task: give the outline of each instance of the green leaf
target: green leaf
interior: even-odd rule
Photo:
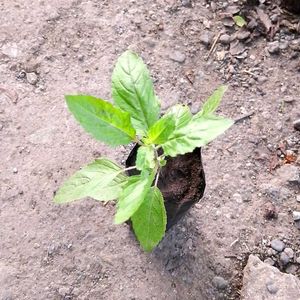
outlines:
[[[138,148],[136,162],[136,166],[138,170],[149,169],[153,169],[155,166],[155,157],[154,150],[152,146],[142,146]]]
[[[191,119],[192,119],[192,115],[188,106],[180,105],[179,104],[170,108],[170,109],[165,116],[167,116],[171,115],[175,121],[175,129],[174,133],[181,128],[188,124]]]
[[[196,115],[200,115],[199,116],[212,114],[218,107],[222,99],[224,94],[227,90],[227,86],[220,86],[218,89],[213,92],[213,93],[203,105],[202,110]]]
[[[184,127],[179,130],[165,143],[162,146],[165,155],[168,155],[174,157],[180,154],[184,154],[193,151],[197,147],[201,147],[207,144],[214,139],[224,132],[233,125],[234,122],[232,120],[224,118],[211,115],[207,116],[200,116],[195,115],[191,121]]]
[[[167,141],[172,132],[174,131],[175,127],[175,120],[173,115],[166,115],[160,119],[149,129],[148,136],[149,141],[153,144],[162,144]]]
[[[241,16],[238,15],[233,17],[234,21],[237,26],[242,27],[246,25],[247,23],[245,19]]]
[[[159,243],[165,234],[167,219],[164,203],[163,197],[160,191],[157,187],[152,187],[149,191],[139,208],[136,212],[131,218],[135,234],[141,245],[145,251],[152,251],[155,246]]]
[[[149,173],[145,172],[140,175],[132,176],[130,177],[119,198],[117,209],[117,212],[115,216],[115,223],[118,224],[122,223],[128,220],[138,209],[143,201],[149,190],[153,180],[153,175],[149,175]]]
[[[120,108],[130,113],[134,127],[137,129],[138,134],[144,135],[153,124],[159,119],[160,107],[158,99],[155,95],[152,81],[148,69],[139,56],[131,51],[127,51],[119,57],[112,75],[112,95],[115,102]]]
[[[93,137],[106,143],[112,146],[124,145],[130,143],[135,137],[136,132],[132,126],[129,114],[112,105],[112,104],[101,99],[98,99],[94,97],[85,95],[69,95],[65,96],[68,107],[75,117],[78,122],[83,126],[86,131],[93,135]]]
[[[126,182],[127,177],[122,174],[122,169],[108,159],[103,158],[95,160],[95,161],[79,170],[64,183],[57,192],[54,198],[54,203],[66,203],[86,197],[91,197],[97,200],[106,201],[116,199],[121,191],[123,186]]]

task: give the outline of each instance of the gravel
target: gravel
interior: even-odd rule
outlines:
[[[269,43],[267,48],[270,54],[278,54],[280,51],[280,46],[278,41],[273,41],[275,42],[271,42]]]
[[[292,248],[286,248],[284,249],[284,253],[286,253],[289,258],[292,259],[294,256],[294,252]]]
[[[31,85],[35,85],[38,81],[38,76],[34,73],[26,73],[26,76],[27,82],[31,84]]]
[[[174,61],[179,63],[183,63],[186,59],[186,55],[183,53],[179,51],[175,51],[169,54],[169,58]]]
[[[199,39],[201,43],[208,47],[209,46],[211,45],[213,38],[211,33],[209,32],[204,32],[204,33],[200,35]]]
[[[288,255],[284,252],[283,251],[280,255],[280,261],[284,267],[286,265],[290,262],[290,259]]]
[[[293,211],[293,220],[296,221],[300,221],[300,212],[298,211]]]
[[[213,278],[212,282],[215,287],[219,290],[223,290],[227,288],[228,286],[228,281],[223,278],[224,277],[217,276]]]
[[[221,38],[219,39],[221,43],[225,45],[230,44],[231,40],[231,36],[227,34],[223,34],[219,37]]]
[[[285,245],[281,240],[275,239],[271,241],[271,245],[272,249],[276,250],[278,252],[282,252],[284,250],[285,246]]]
[[[294,121],[293,125],[295,130],[296,130],[300,131],[300,119],[299,119],[295,121]]]

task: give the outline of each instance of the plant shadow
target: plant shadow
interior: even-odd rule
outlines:
[[[152,263],[163,273],[169,276],[176,281],[176,284],[188,288],[190,293],[191,299],[214,299],[215,291],[211,283],[214,276],[213,258],[211,256],[210,250],[206,248],[203,242],[204,238],[199,227],[196,222],[196,214],[190,212],[185,216],[176,224],[167,231],[164,238],[153,252],[151,255]],[[194,294],[195,298],[192,297]]]

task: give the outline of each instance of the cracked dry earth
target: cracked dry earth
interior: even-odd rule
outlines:
[[[276,255],[270,251],[270,241],[278,238],[295,251],[295,261],[299,254],[299,230],[293,221],[292,212],[300,208],[296,199],[299,192],[299,184],[291,183],[290,172],[282,169],[290,166],[299,170],[297,163],[300,135],[293,127],[293,120],[299,119],[299,74],[293,54],[287,48],[275,56],[265,51],[267,41],[262,37],[254,39],[249,48],[249,55],[233,63],[249,71],[238,69],[237,77],[227,77],[222,64],[222,45],[217,44],[217,51],[208,57],[208,49],[198,38],[207,29],[211,35],[217,36],[221,29],[220,18],[225,1],[214,1],[219,10],[213,13],[206,1],[180,1],[106,0],[76,1],[2,0],[0,4],[0,228],[0,300],[27,299],[107,299],[111,300],[156,299],[184,300],[197,299],[239,299],[242,271],[249,253],[257,254],[263,259]],[[129,147],[112,150],[95,141],[80,128],[67,110],[63,95],[70,93],[87,93],[110,100],[110,77],[116,57],[129,47],[141,55],[149,66],[163,111],[176,102],[186,103],[195,111],[219,84],[227,82],[229,89],[219,110],[221,114],[235,118],[251,113],[252,117],[240,122],[202,151],[207,180],[207,187],[204,198],[189,212],[187,216],[169,231],[162,242],[152,254],[146,254],[141,250],[127,225],[113,226],[114,204],[105,205],[88,199],[62,207],[52,204],[53,194],[64,179],[80,167],[99,156],[106,156],[121,163],[129,153]],[[280,163],[275,168],[273,162],[283,144],[297,158],[289,164]],[[278,267],[285,272],[292,264],[294,275],[300,274],[296,262],[282,267],[278,262]],[[266,211],[271,206],[278,218],[266,220]],[[261,80],[250,78],[252,66]]]

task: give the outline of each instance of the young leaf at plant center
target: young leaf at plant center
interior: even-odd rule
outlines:
[[[131,51],[127,51],[119,57],[112,75],[112,95],[115,102],[120,108],[131,114],[133,124],[139,134],[145,135],[149,128],[159,119],[160,107],[157,96],[155,96],[153,84],[148,70],[142,59],[136,54]]]
[[[95,161],[79,170],[64,183],[57,192],[54,198],[54,202],[62,204],[62,203],[66,203],[86,197],[91,197],[97,200],[107,201],[116,199],[121,191],[123,186],[126,182],[127,178],[122,172],[122,169],[114,163],[107,159],[103,158],[95,160]]]
[[[203,105],[201,110],[197,115],[199,116],[212,114],[218,107],[222,99],[224,94],[227,90],[227,86],[221,86],[217,89],[213,92],[213,93],[207,100]]]
[[[178,130],[188,124],[191,119],[192,119],[192,115],[188,106],[182,105],[176,105],[172,107],[171,107],[169,111],[167,112],[165,116],[167,116],[172,115],[174,120],[175,120],[175,129],[172,135]]]
[[[151,144],[162,144],[166,141],[167,141],[172,132],[174,131],[175,127],[175,120],[173,115],[167,115],[158,120],[149,130],[148,133],[148,140],[149,140]]]
[[[184,127],[183,127],[165,143],[162,146],[165,155],[168,155],[173,157],[187,153],[193,151],[197,147],[201,147],[207,144],[218,136],[224,132],[234,124],[232,120],[224,118],[211,115],[205,116],[200,116],[195,115],[189,123]]]
[[[136,132],[131,123],[130,116],[128,113],[121,110],[110,103],[94,97],[85,95],[69,95],[65,96],[68,107],[75,117],[78,122],[83,126],[85,130],[91,134],[97,139],[102,141],[112,146],[124,145],[129,143],[136,138],[135,137]]]
[[[246,25],[247,24],[246,20],[241,16],[237,15],[233,17],[234,21],[237,26],[242,27]]]
[[[133,176],[130,177],[121,194],[119,198],[117,208],[117,212],[115,216],[115,223],[118,224],[122,223],[126,221],[136,212],[143,201],[148,192],[153,181],[154,176],[149,174],[148,172],[143,172],[139,175]]]
[[[136,162],[136,167],[138,170],[149,169],[153,169],[155,166],[155,155],[154,151],[153,146],[149,145],[151,146],[141,146],[138,148]]]
[[[145,251],[152,251],[155,246],[159,243],[165,234],[167,219],[164,203],[163,197],[160,191],[157,187],[152,187],[148,192],[144,200],[137,211],[131,218],[132,223],[135,234],[141,245]]]

